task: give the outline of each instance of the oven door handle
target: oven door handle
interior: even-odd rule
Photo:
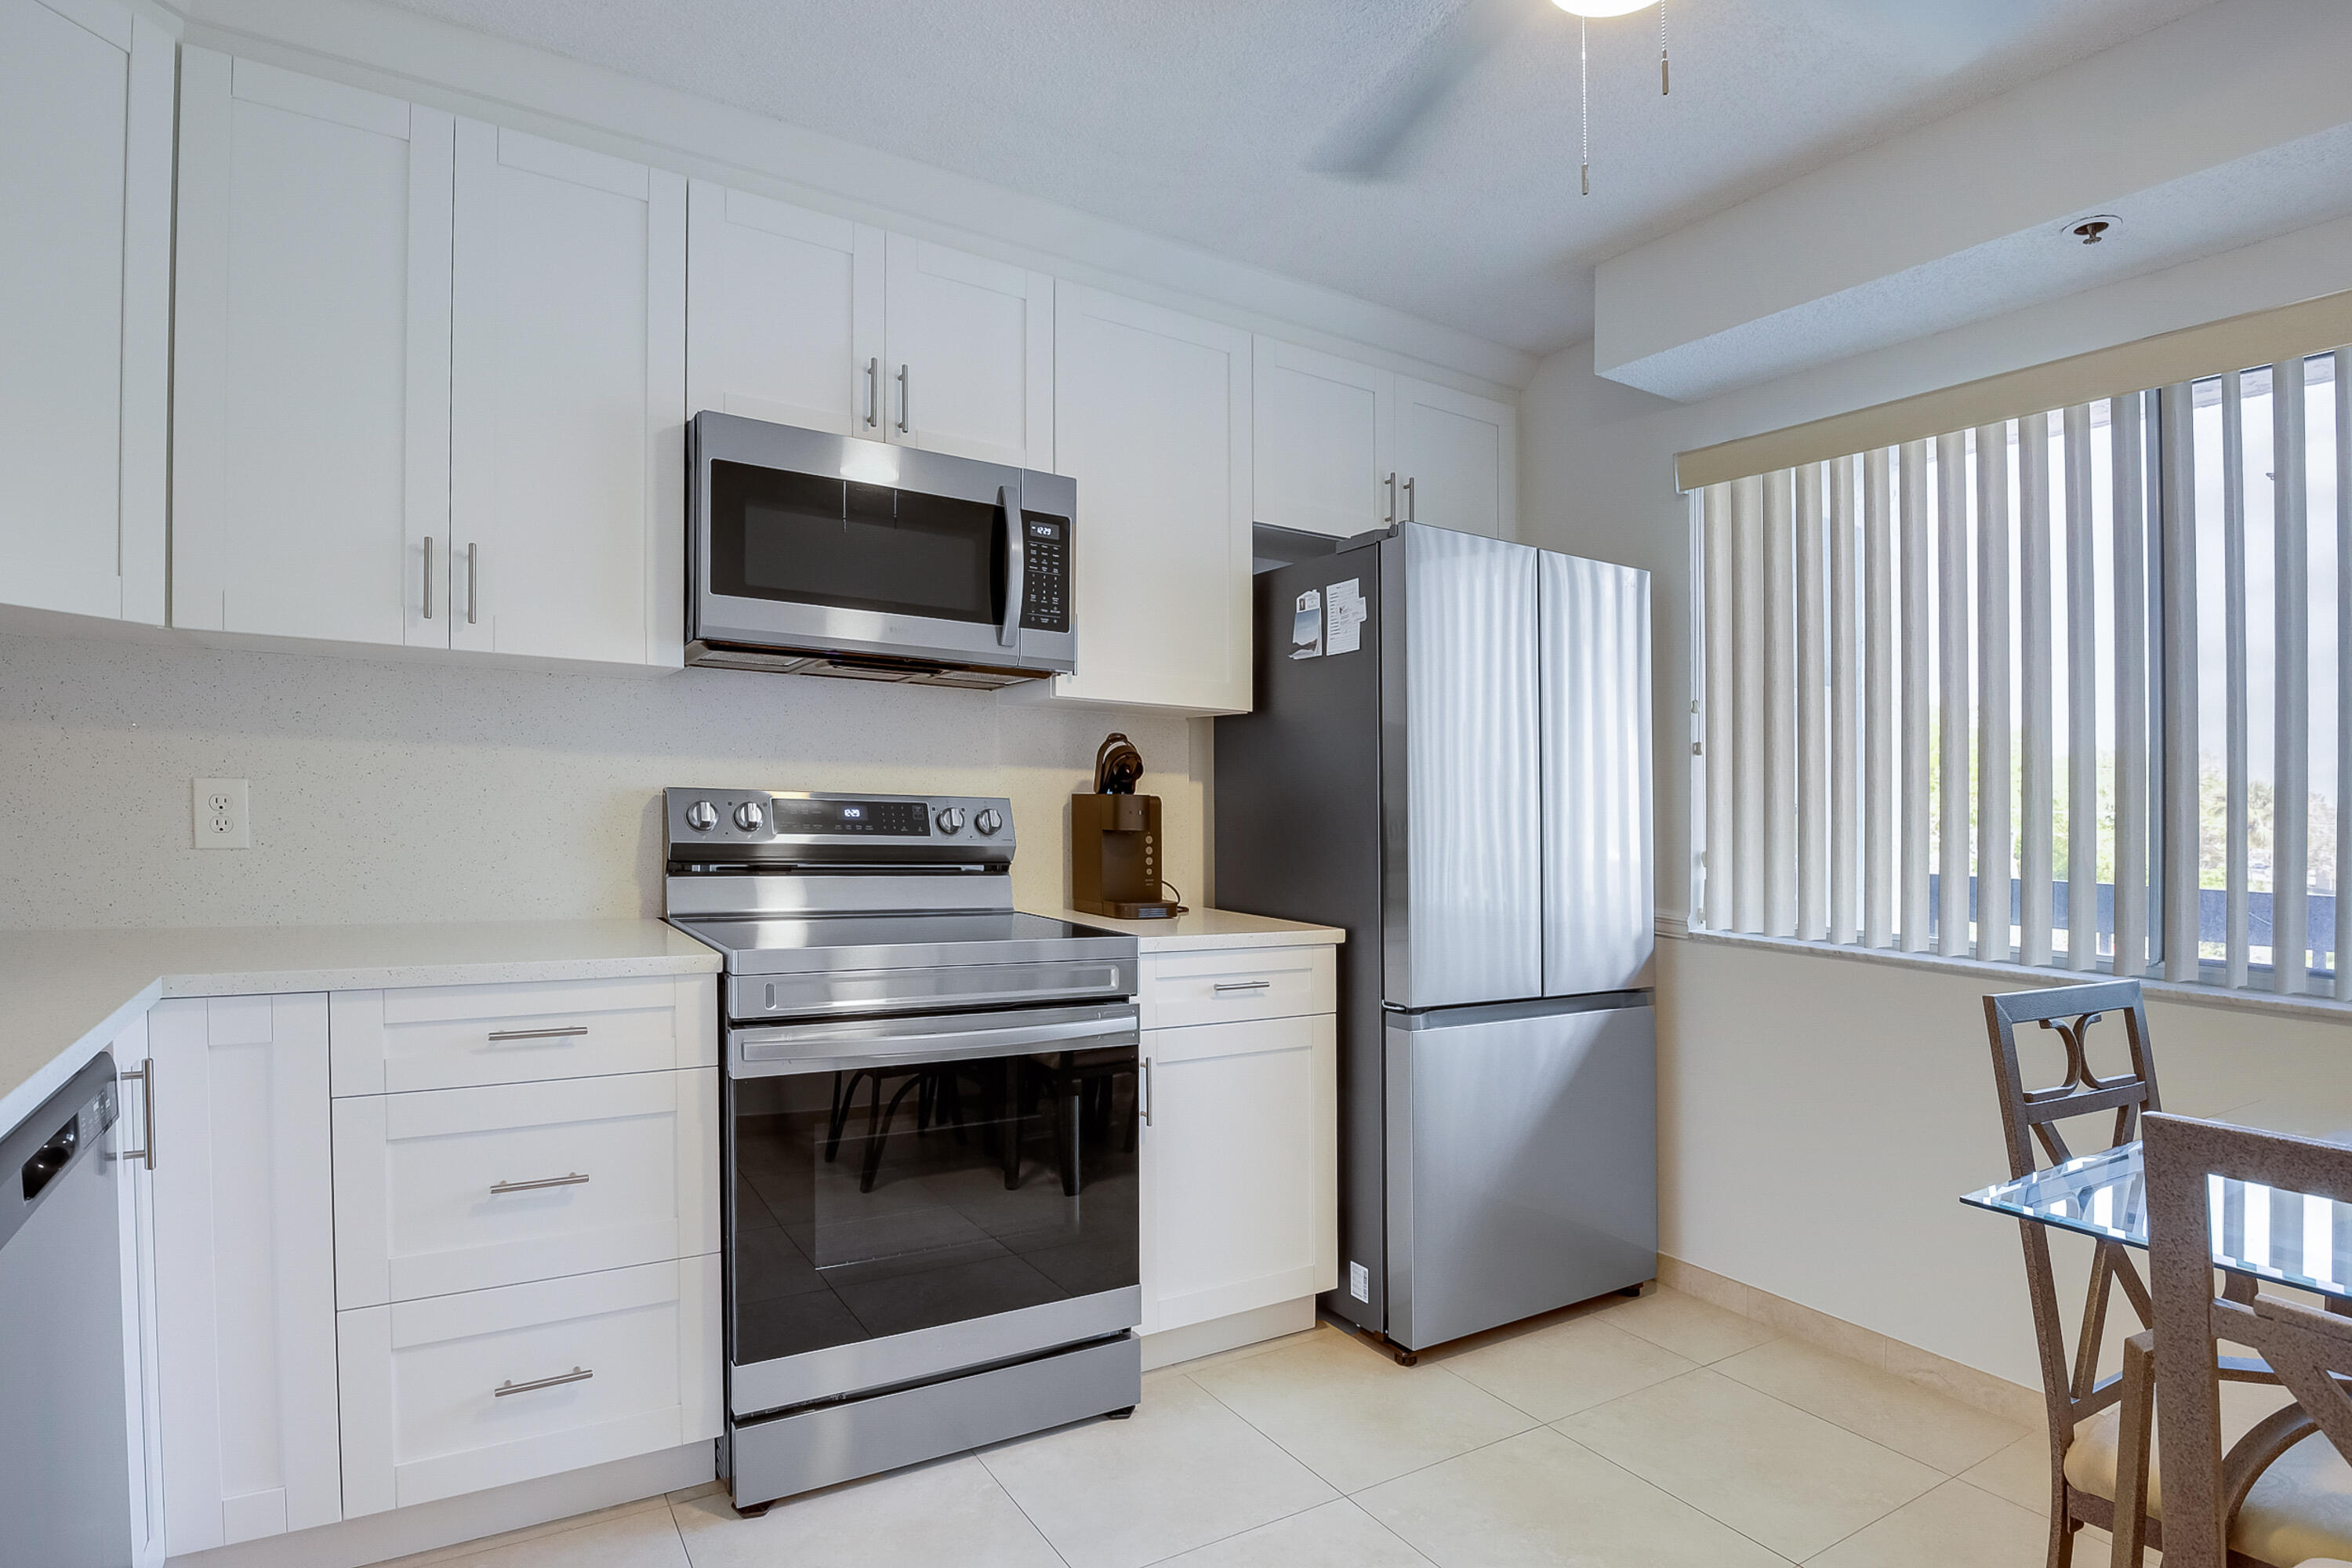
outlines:
[[[1131,1014],[1122,1017],[1081,1019],[923,1033],[894,1038],[849,1037],[824,1026],[738,1029],[730,1032],[730,1071],[739,1076],[767,1076],[900,1062],[930,1062],[1019,1054],[1033,1051],[1088,1049],[1139,1041],[1140,1021]]]
[[[1018,642],[1025,593],[1025,540],[1020,502],[1009,485],[999,489],[999,505],[1005,522],[1007,577],[1003,616],[998,632],[1000,647],[1012,647]]]

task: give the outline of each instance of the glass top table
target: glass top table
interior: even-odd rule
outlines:
[[[2208,1178],[2212,1259],[2219,1268],[2352,1301],[2352,1205],[2215,1176]],[[2133,1141],[1964,1195],[1960,1201],[1977,1207],[2145,1249],[2149,1239],[2142,1144]]]

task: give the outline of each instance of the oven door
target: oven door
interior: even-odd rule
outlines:
[[[730,1031],[726,1095],[729,1405],[737,1422],[814,1402],[921,1382],[1120,1332],[1140,1322],[1136,1137],[1141,1101],[1137,1009],[1121,1005],[1019,1009],[887,1021],[831,1021]]]
[[[1020,662],[1024,546],[1019,526],[1024,475],[1016,468],[706,412],[693,420],[690,455],[691,640],[753,648],[857,654],[1013,668]]]

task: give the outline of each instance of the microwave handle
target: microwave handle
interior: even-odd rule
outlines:
[[[1017,644],[1025,594],[1025,540],[1019,501],[1015,499],[1012,487],[999,487],[999,505],[1004,519],[1007,541],[1007,584],[1003,614],[998,633],[1000,646],[1010,648]]]

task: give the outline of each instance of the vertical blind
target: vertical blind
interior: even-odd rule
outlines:
[[[1708,485],[1695,494],[1698,702],[1694,926],[1828,943],[2352,998],[2352,964],[2337,962],[2336,889],[2352,882],[2352,836],[2338,837],[2336,810],[2352,765],[2352,349],[2343,349]]]

